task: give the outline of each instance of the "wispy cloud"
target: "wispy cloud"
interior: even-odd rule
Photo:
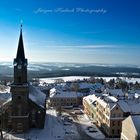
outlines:
[[[88,52],[92,51],[90,52],[97,51],[104,51],[108,50],[108,52],[111,51],[115,52],[116,51],[122,51],[123,49],[123,51],[127,49],[131,50],[139,48],[139,46],[125,45],[109,44],[104,44],[106,45],[100,44],[78,45],[73,45],[73,43],[71,42],[67,42],[63,43],[65,42],[61,40],[58,41],[54,40],[44,40],[40,41],[40,40],[38,41],[31,41],[26,43],[26,46],[29,48],[34,48],[34,47],[39,50],[42,49],[48,51],[48,50],[51,51],[81,51],[85,52],[84,51]]]
[[[35,47],[36,46],[37,48],[37,45],[39,49],[42,48],[48,50],[52,50],[53,52],[53,50],[68,51],[86,51],[90,50],[89,51],[95,50],[99,50],[114,49],[118,49],[123,47],[124,46],[116,45],[53,45],[51,44],[55,44],[58,42],[56,42],[52,40],[52,41],[33,42],[27,43],[28,46],[31,47],[29,46],[33,47],[31,46]],[[49,45],[50,43],[51,45]]]
[[[91,49],[89,50],[94,49],[109,49],[118,48],[120,46],[112,45],[86,45],[82,46],[79,46],[80,49]]]

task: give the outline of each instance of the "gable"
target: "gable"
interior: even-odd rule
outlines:
[[[121,114],[120,118],[122,115],[123,117],[123,111],[117,103],[111,111],[117,114]]]

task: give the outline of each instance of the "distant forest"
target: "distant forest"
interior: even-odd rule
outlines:
[[[87,76],[106,77],[129,77],[140,78],[140,68],[136,67],[132,67],[112,66],[97,66],[85,64],[63,64],[49,63],[45,64],[41,63],[35,63],[28,66],[28,77],[29,79],[36,78],[44,78],[53,77],[72,76]],[[4,65],[0,64],[0,77],[2,80],[5,79],[13,79],[13,66],[8,64]]]

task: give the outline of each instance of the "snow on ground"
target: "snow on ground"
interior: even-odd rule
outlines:
[[[7,133],[7,135],[5,132],[4,136],[5,140],[28,140],[26,139],[31,140],[72,140],[76,138],[74,137],[77,137],[76,127],[73,124],[69,126],[64,126],[62,121],[60,117],[58,116],[57,115],[55,110],[53,109],[48,109],[46,113],[46,115],[45,128],[43,129],[35,129],[37,128],[31,129],[28,133],[20,134],[15,134],[17,135]],[[74,134],[70,134],[70,132],[73,132],[74,130]],[[69,133],[66,133],[67,132]]]
[[[140,78],[129,78],[131,79],[127,78],[126,77],[126,81],[130,83],[130,82],[135,83],[137,81],[139,84],[140,82]]]
[[[73,121],[72,117],[67,113],[66,112],[62,112],[62,114],[61,119],[64,121],[62,122],[69,125],[63,125],[63,127],[65,131],[65,139],[63,140],[81,140],[80,134],[79,134],[76,126],[73,122]],[[67,118],[67,116],[69,120],[70,118],[72,121],[65,121],[67,120],[63,118]]]
[[[118,77],[119,78],[126,81],[126,82],[131,83],[129,82],[135,83],[136,81],[140,83],[140,78],[132,78],[122,77]],[[95,77],[96,78],[102,78],[106,80],[106,82],[110,81],[111,79],[115,79],[115,81],[117,77]]]
[[[61,79],[65,81],[63,82],[70,81],[81,80],[90,78],[91,77],[79,76],[68,76],[64,77],[60,77],[48,78],[40,78],[40,82],[53,83],[56,81],[54,80]],[[136,81],[140,83],[140,78],[132,78],[118,77],[128,82],[132,82],[135,83]],[[111,79],[116,79],[116,77],[94,77],[97,78],[102,78],[106,80],[107,82]]]
[[[91,137],[95,139],[101,139],[99,140],[104,139],[105,139],[105,137],[103,133],[97,128],[95,124],[91,123],[91,121],[90,120],[86,114],[82,115],[80,115],[79,114],[78,119],[85,133]],[[91,131],[94,130],[94,132],[89,132],[90,129]]]
[[[31,140],[58,140],[63,139],[65,135],[64,135],[65,133],[64,132],[62,123],[60,123],[60,122],[56,116],[56,111],[52,109],[51,110],[47,110],[46,115],[45,128],[43,129],[31,129],[28,133],[16,135],[6,134],[5,138],[10,138],[16,140],[24,140],[29,138]]]

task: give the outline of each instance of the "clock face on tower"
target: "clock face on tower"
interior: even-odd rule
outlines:
[[[17,68],[20,69],[23,67],[20,65],[18,65]]]

